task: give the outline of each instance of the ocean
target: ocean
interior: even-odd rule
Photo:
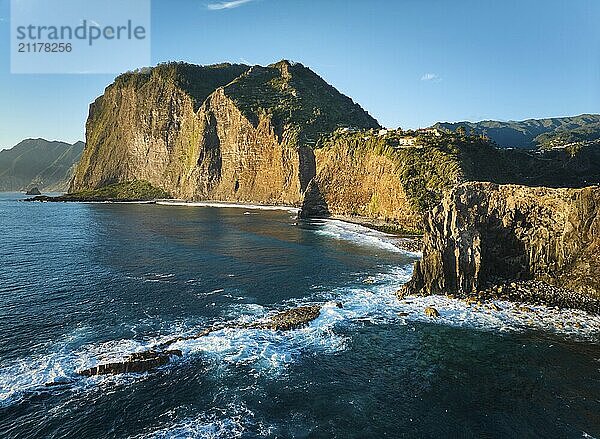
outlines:
[[[420,437],[527,438],[600,437],[600,318],[580,311],[535,307],[536,314],[518,313],[513,304],[499,302],[501,312],[438,296],[397,301],[393,293],[409,278],[418,255],[396,248],[393,236],[334,220],[297,220],[295,211],[194,205],[21,203],[22,194],[0,194],[0,438],[386,438]],[[75,371],[122,358],[173,337],[190,335],[215,324],[250,322],[278,311],[309,304],[323,304],[321,315],[306,328],[283,333],[258,329],[223,329],[203,338],[175,343],[184,356],[148,373],[83,378]],[[437,319],[426,318],[422,309],[434,305],[442,315]]]

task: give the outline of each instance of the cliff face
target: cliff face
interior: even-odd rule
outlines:
[[[300,65],[283,61],[268,67],[235,65],[221,65],[204,67],[181,64],[162,65],[148,71],[122,75],[91,105],[87,128],[87,145],[70,187],[70,192],[78,192],[120,182],[144,180],[178,198],[271,203],[300,204],[303,193],[315,173],[315,160],[312,148],[318,137],[340,126],[378,127],[377,122],[348,98],[342,95],[311,71]]]
[[[348,216],[357,215],[393,223],[405,230],[423,229],[422,215],[440,202],[445,192],[466,181],[487,181],[500,184],[521,184],[530,186],[583,187],[598,183],[600,164],[600,145],[590,145],[571,152],[565,150],[535,151],[499,149],[485,137],[457,135],[456,133],[432,134],[398,130],[377,132],[348,130],[336,132],[322,141],[316,151],[317,173],[308,190],[303,205],[303,216],[334,214]],[[404,145],[407,139],[415,144]]]
[[[600,299],[600,187],[596,186],[579,189],[555,189],[481,183],[465,183],[452,190],[439,205],[425,217],[423,259],[416,263],[413,278],[405,287],[405,292],[421,294],[472,294],[487,287],[489,283],[508,280],[536,280]]]
[[[310,183],[302,208],[302,216],[321,216],[332,215],[365,217],[393,224],[407,231],[413,231],[421,226],[422,211],[418,197],[410,186],[411,181],[406,174],[407,169],[413,169],[416,178],[427,179],[430,174],[424,168],[417,172],[411,159],[420,154],[420,151],[404,151],[404,154],[388,154],[378,149],[376,137],[372,142],[363,139],[335,141],[315,151],[317,168],[316,176]],[[447,180],[444,184],[458,181],[458,176],[450,170],[446,175],[440,175],[440,179]],[[416,185],[424,191],[428,191],[426,182],[420,180]],[[435,163],[436,157],[432,153],[430,161]],[[429,170],[436,173],[441,168]]]

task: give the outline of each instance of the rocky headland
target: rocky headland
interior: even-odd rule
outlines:
[[[198,66],[181,63],[164,64],[151,69],[119,76],[91,106],[86,128],[87,145],[70,187],[70,192],[93,190],[110,184],[141,180],[161,188],[176,198],[190,200],[211,200],[252,203],[300,205],[305,189],[316,171],[313,147],[322,134],[331,132],[340,126],[354,126],[362,128],[378,128],[379,124],[358,105],[331,86],[309,69],[299,64],[282,61],[267,67],[225,64],[209,66]]]
[[[121,183],[116,183],[92,190],[88,190],[56,196],[51,196],[39,195],[23,200],[29,202],[151,202],[160,199],[167,199],[171,198],[170,194],[159,188],[155,187],[148,182],[136,180],[136,181]],[[29,195],[37,195],[35,194],[26,194]]]
[[[415,263],[413,278],[398,293],[400,297],[410,294],[444,294],[467,298],[497,298],[579,308],[598,313],[600,306],[600,186],[593,186],[579,189],[532,187],[475,182],[459,185],[446,195],[441,203],[427,214],[424,221],[423,259]]]

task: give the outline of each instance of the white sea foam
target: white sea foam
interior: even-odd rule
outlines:
[[[208,413],[204,413],[194,418],[188,418],[180,421],[176,421],[170,426],[161,428],[153,432],[146,434],[133,436],[129,439],[172,439],[187,438],[210,439],[233,439],[242,437],[251,430],[254,436],[263,437],[272,434],[272,427],[264,425],[254,419],[256,415],[244,405],[245,404],[232,404],[222,409],[214,408]]]
[[[301,209],[289,206],[263,205],[259,205],[235,203],[219,202],[192,202],[172,200],[173,201],[165,200],[156,201],[156,204],[168,206],[177,206],[200,207],[229,208],[233,208],[249,210],[285,211],[294,213],[298,213]]]
[[[34,356],[6,363],[0,369],[0,407],[7,406],[19,401],[28,393],[39,393],[50,390],[44,386],[48,383],[67,383],[72,381],[75,377],[73,366],[78,360],[78,354],[73,348],[77,341],[85,338],[88,334],[85,329],[81,329],[53,344],[53,349],[46,354]]]
[[[198,339],[182,341],[173,344],[170,348],[182,350],[184,357],[200,355],[205,358],[214,360],[215,364],[226,365],[249,365],[254,373],[268,377],[276,377],[285,372],[287,366],[297,360],[306,351],[315,351],[325,354],[345,349],[347,337],[335,333],[334,328],[337,319],[330,317],[328,310],[335,308],[335,304],[331,303],[324,306],[321,316],[304,328],[298,330],[285,332],[277,332],[270,330],[232,328],[220,330]],[[262,316],[255,306],[251,315],[242,315],[237,321],[241,323],[246,323],[265,316],[264,310]]]
[[[194,358],[206,358],[221,375],[239,366],[249,367],[252,373],[268,378],[276,379],[287,371],[289,365],[299,360],[307,351],[328,355],[347,349],[354,325],[379,324],[407,325],[413,323],[444,325],[487,331],[502,332],[542,331],[563,337],[600,343],[600,317],[576,310],[562,310],[540,306],[529,306],[534,312],[520,312],[518,303],[495,302],[502,310],[496,311],[484,306],[469,306],[463,301],[442,296],[411,297],[401,301],[396,299],[394,292],[411,277],[412,268],[408,265],[404,267],[382,267],[381,272],[365,284],[366,273],[357,273],[353,283],[324,292],[319,287],[306,297],[288,301],[281,309],[312,303],[327,302],[318,318],[303,329],[286,332],[277,332],[269,330],[231,328],[218,331],[202,338],[174,343],[171,348],[183,350],[183,358],[175,360],[175,364],[163,367],[177,367],[177,363]],[[80,391],[103,382],[128,382],[145,378],[148,374],[84,379],[75,374],[76,370],[92,367],[98,364],[121,360],[131,353],[147,350],[174,337],[192,335],[209,325],[198,321],[164,325],[169,328],[159,337],[131,340],[125,339],[77,346],[90,335],[82,331],[54,344],[54,350],[45,355],[23,359],[0,368],[0,407],[15,403],[28,393],[38,393],[62,388],[44,388],[45,383],[73,381],[68,391]],[[225,313],[226,321],[234,324],[255,321],[275,311],[257,304],[234,304]],[[426,317],[423,309],[431,305],[439,311],[441,317],[433,319]],[[344,308],[338,308],[333,301],[340,301]]]
[[[368,228],[364,226],[339,220],[327,219],[316,219],[309,222],[318,226],[314,233],[338,240],[348,241],[358,245],[362,245],[381,249],[393,252],[400,252],[409,254],[419,258],[422,253],[409,252],[398,247],[395,243],[398,239],[398,236],[389,234]]]
[[[434,324],[440,324],[479,330],[505,332],[520,332],[529,330],[549,332],[570,338],[595,342],[600,342],[600,316],[590,314],[579,310],[527,305],[533,312],[525,312],[520,309],[524,304],[502,301],[494,301],[501,311],[492,310],[487,304],[469,306],[465,301],[444,296],[409,297],[399,302],[393,293],[410,278],[412,268],[407,266],[402,268],[395,268],[374,278],[371,285],[338,288],[325,296],[330,299],[343,301],[344,308],[333,312],[343,315],[345,320],[368,320],[374,323],[396,323],[401,324],[413,321]],[[433,319],[426,316],[423,310],[429,306],[436,307],[441,317]]]

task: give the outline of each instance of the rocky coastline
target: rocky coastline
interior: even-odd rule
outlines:
[[[598,250],[600,243],[600,188],[596,186],[580,189],[556,189],[482,183],[464,183],[449,193],[442,202],[426,216],[423,252],[423,259],[416,262],[412,279],[398,292],[398,296],[441,294],[477,301],[497,299],[579,309],[600,314],[600,257]]]

